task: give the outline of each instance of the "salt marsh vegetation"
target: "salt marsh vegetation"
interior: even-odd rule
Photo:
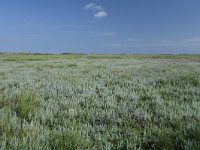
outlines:
[[[194,62],[191,56],[183,56],[184,58],[178,59],[167,57],[160,59],[155,56],[146,59],[146,56],[129,56],[120,58],[120,55],[116,57],[87,55],[70,56],[56,55],[40,55],[37,57],[20,54],[21,56],[9,54],[1,54],[0,61],[0,149],[100,149],[105,150],[122,149],[200,149],[200,62],[199,56],[195,56]]]

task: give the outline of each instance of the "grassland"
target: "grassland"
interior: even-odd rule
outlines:
[[[0,55],[0,149],[15,149],[19,150],[28,149],[51,149],[61,150],[70,149],[90,149],[111,150],[118,149],[122,150],[127,149],[170,149],[200,149],[200,55],[124,55],[68,54],[12,54],[4,53]]]
[[[135,54],[78,54],[68,53],[58,54],[54,54],[30,53],[0,53],[0,59],[6,61],[34,61],[53,60],[58,59],[56,60],[65,59],[86,58],[87,59],[131,59],[129,58],[136,59],[159,59],[178,60],[195,60],[200,61],[200,54],[189,54],[191,55],[185,54],[179,54],[175,55],[167,54],[161,54],[157,55],[153,54],[149,55]]]

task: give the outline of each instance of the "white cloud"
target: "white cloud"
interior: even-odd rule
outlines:
[[[94,17],[100,19],[98,18],[103,18],[108,16],[107,12],[103,11],[100,11],[96,13],[95,12]]]
[[[107,11],[105,11],[103,6],[99,5],[98,5],[95,3],[90,3],[85,6],[85,10],[91,10],[96,12],[93,14],[94,18],[98,19],[107,17],[108,15]]]
[[[98,5],[94,3],[90,3],[86,5],[85,8],[87,10],[98,10],[99,11],[105,9],[100,5]]]

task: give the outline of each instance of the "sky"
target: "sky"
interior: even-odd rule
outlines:
[[[119,53],[146,54],[163,53],[167,54],[171,53],[175,54],[190,53],[200,53],[200,0],[0,0],[0,51],[5,52],[31,52],[54,53],[70,52],[73,53]]]

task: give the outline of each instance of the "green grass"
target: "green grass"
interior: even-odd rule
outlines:
[[[0,60],[7,61],[41,61],[53,59],[67,59],[80,58],[84,56],[85,55],[77,54],[38,54],[26,53],[28,54],[20,53],[10,53],[12,54],[7,53],[4,53],[0,54]]]
[[[139,59],[145,59],[143,58],[150,59],[160,59],[185,60],[195,60],[199,61],[200,59],[200,54],[173,54],[148,54],[150,55],[144,54],[145,55],[141,54],[77,54],[70,53],[56,54],[52,54],[28,53],[0,53],[0,60],[7,61],[40,61],[49,60],[56,59],[54,60],[67,59],[83,58],[94,59],[126,59],[130,58]]]
[[[13,108],[17,115],[18,116],[22,119],[27,119],[25,120],[29,119],[29,115],[30,113],[34,113],[35,110],[36,112],[37,104],[36,93],[32,91],[29,91],[25,90],[23,91],[22,91],[15,96],[13,102],[14,104]]]

